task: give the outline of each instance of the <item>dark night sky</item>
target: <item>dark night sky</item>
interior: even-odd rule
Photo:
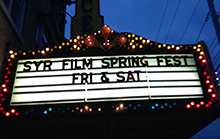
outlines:
[[[216,45],[218,45],[215,31],[212,20],[210,15],[206,18],[209,12],[209,8],[206,0],[100,0],[100,13],[104,18],[104,24],[108,25],[112,29],[118,32],[128,32],[133,33],[156,42],[170,44],[196,44],[203,40],[208,47],[213,47]],[[220,138],[220,118],[219,118],[211,124],[193,137],[193,139]],[[66,30],[65,35],[67,39],[70,39],[70,19],[72,19],[68,16],[65,18],[67,19]],[[74,16],[75,12],[75,5],[67,6],[67,12]],[[217,13],[220,14],[220,0],[214,0],[214,3]],[[209,54],[213,54],[217,51],[213,51]],[[202,28],[203,24],[205,26]]]

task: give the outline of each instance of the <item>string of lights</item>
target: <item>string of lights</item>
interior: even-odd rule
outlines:
[[[179,0],[179,2],[176,9],[171,23],[166,37],[164,42],[166,42],[170,32],[172,25],[173,27],[174,20],[176,17],[177,12],[179,8],[181,1],[182,0]]]
[[[186,28],[185,28],[183,33],[179,42],[179,45],[181,43],[184,36],[188,28],[189,24],[190,24],[193,17],[195,13],[195,11],[196,11],[199,4],[200,0],[198,0],[198,1],[195,8],[194,9],[194,10],[190,18],[190,19],[187,24]]]

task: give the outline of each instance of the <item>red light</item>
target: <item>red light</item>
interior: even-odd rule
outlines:
[[[216,94],[212,94],[213,99],[215,96],[216,98]]]
[[[209,84],[210,82],[210,80],[206,80],[206,82],[204,83]]]
[[[205,77],[208,79],[210,79],[210,76]]]
[[[207,61],[204,59],[203,58],[202,63],[205,63]]]
[[[209,107],[209,104],[206,104],[205,107]]]
[[[5,80],[6,83],[9,83],[9,80]]]
[[[9,63],[9,66],[12,66],[12,63]]]
[[[198,104],[197,103],[196,108],[199,108],[201,106]]]
[[[10,116],[10,113],[8,112],[5,113],[6,116]]]
[[[10,71],[7,71],[7,74],[10,74]]]
[[[204,105],[204,102],[202,101],[199,103],[202,105]]]
[[[211,85],[208,87],[212,88],[215,86]]]
[[[9,77],[6,75],[3,77],[6,79]]]
[[[212,93],[212,89],[208,89],[209,94],[211,91]]]
[[[0,96],[1,97],[5,96],[1,93]]]
[[[189,109],[191,106],[192,105],[188,104],[185,106]]]
[[[17,116],[20,114],[17,112],[14,114]]]
[[[4,84],[2,84],[2,87],[5,88],[7,86]]]
[[[1,102],[0,105],[1,106],[2,106]]]
[[[1,112],[3,109],[3,107],[0,107]]]
[[[203,75],[207,75],[207,72],[203,72]]]
[[[192,106],[196,104],[193,102],[190,103]]]
[[[6,70],[9,70],[9,67],[6,67]]]
[[[5,101],[5,98],[2,98],[2,101]]]
[[[210,105],[212,105],[212,102],[210,101],[207,103]]]
[[[11,113],[15,113],[15,109],[13,109],[12,108]]]

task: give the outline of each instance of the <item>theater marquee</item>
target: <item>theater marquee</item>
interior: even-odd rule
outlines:
[[[101,30],[91,35],[78,36],[59,46],[55,46],[52,48],[45,48],[44,50],[30,51],[20,51],[16,52],[10,49],[5,68],[5,72],[3,74],[4,80],[1,86],[1,100],[0,104],[1,116],[10,117],[17,116],[21,117],[31,115],[34,117],[45,115],[54,115],[62,113],[67,115],[83,113],[87,114],[103,112],[104,113],[112,113],[121,111],[126,112],[133,112],[137,111],[144,112],[149,112],[157,109],[162,110],[175,108],[175,111],[180,111],[188,109],[203,109],[216,108],[218,104],[215,84],[206,55],[201,44],[193,45],[171,45],[155,43],[134,34],[124,33],[118,33],[112,30],[108,26],[104,26]]]

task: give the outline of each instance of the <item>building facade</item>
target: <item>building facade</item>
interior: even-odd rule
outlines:
[[[2,67],[4,63],[6,55],[6,51],[10,48],[17,51],[20,50],[29,50],[44,49],[42,48],[53,46],[58,44],[65,40],[64,37],[64,27],[66,22],[65,19],[66,0],[0,0],[0,59],[0,72],[2,72]]]

